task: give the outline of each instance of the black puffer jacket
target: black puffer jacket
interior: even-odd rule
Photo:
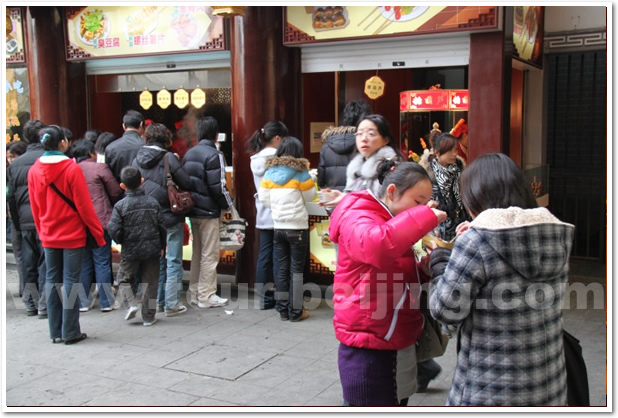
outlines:
[[[323,145],[320,152],[320,158],[318,168],[318,186],[321,188],[329,188],[343,191],[346,184],[346,167],[357,152],[355,136],[356,128],[353,126],[343,126],[339,127],[331,127],[324,131],[322,135]]]
[[[107,228],[110,235],[114,241],[122,245],[122,259],[128,261],[143,260],[160,256],[160,251],[166,247],[166,230],[163,224],[162,212],[158,203],[153,197],[145,195],[144,190],[140,189],[135,191],[128,191],[123,199],[115,204]]]
[[[12,220],[17,230],[34,230],[36,229],[31,209],[28,188],[28,172],[32,166],[44,152],[43,144],[37,143],[28,145],[26,152],[15,160],[8,167],[7,180],[9,189],[8,202]]]
[[[194,187],[192,194],[196,204],[189,216],[199,218],[219,218],[222,209],[226,209],[233,203],[226,187],[225,172],[225,163],[222,155],[216,148],[213,142],[207,139],[202,139],[186,153],[183,159],[183,167],[187,174],[191,177]]]
[[[136,130],[126,130],[123,136],[109,144],[105,150],[105,161],[114,175],[119,184],[120,182],[120,173],[123,167],[131,165],[140,147],[144,146],[144,142]]]
[[[164,168],[163,156],[167,154],[168,161],[173,180],[182,190],[194,191],[191,180],[174,154],[165,150],[157,145],[144,145],[139,150],[132,164],[139,169],[144,179],[143,189],[147,195],[154,197],[161,206],[164,224],[166,228],[176,225],[184,221],[185,215],[176,215],[171,212],[166,183],[166,176]]]

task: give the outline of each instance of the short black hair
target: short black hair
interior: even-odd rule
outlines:
[[[127,128],[129,127],[137,129],[144,123],[144,116],[139,112],[134,110],[130,110],[123,116],[123,123]]]
[[[24,154],[28,145],[26,142],[22,141],[16,141],[11,143],[7,144],[8,150],[11,153],[18,156]]]
[[[348,102],[344,108],[342,117],[341,126],[357,126],[365,115],[370,114],[372,110],[368,103],[364,99],[361,99]]]
[[[460,180],[462,201],[467,211],[473,216],[477,216],[486,209],[499,208],[503,209],[513,206],[527,209],[539,207],[523,172],[511,158],[501,153],[483,154],[472,162],[462,173]]]
[[[219,128],[217,120],[214,117],[208,116],[198,119],[195,125],[198,140],[207,139],[214,141],[219,131]]]
[[[127,190],[134,191],[138,189],[141,184],[141,177],[142,179],[141,173],[137,167],[131,166],[125,166],[121,171],[120,175],[120,179],[127,189]]]
[[[40,138],[39,131],[47,126],[42,121],[34,119],[35,120],[30,120],[26,122],[23,129],[23,133],[25,141],[29,143],[40,143]]]
[[[78,163],[84,160],[91,159],[90,153],[94,153],[94,144],[92,141],[85,139],[81,139],[77,141],[71,146],[73,147],[72,152],[72,157],[75,158]]]
[[[164,125],[160,123],[152,123],[146,128],[145,135],[145,139],[147,144],[157,144],[166,149],[170,146],[172,138],[172,134],[170,130]]]
[[[276,157],[289,156],[296,158],[301,158],[303,154],[303,146],[299,139],[292,136],[285,136],[281,141],[277,149],[276,153]]]
[[[111,143],[117,139],[116,135],[110,132],[102,132],[98,137],[95,144],[95,151],[99,154],[104,154],[105,152],[106,147]]]
[[[89,129],[91,130],[87,130],[84,134],[84,139],[91,141],[94,144],[101,133],[99,130],[95,129]]]

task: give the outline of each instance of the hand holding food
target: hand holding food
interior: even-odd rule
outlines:
[[[469,229],[470,223],[469,221],[465,221],[456,226],[456,236],[458,236],[460,235]]]
[[[431,208],[431,209],[438,218],[439,223],[443,222],[447,219],[447,215],[446,212],[439,210],[435,208]]]

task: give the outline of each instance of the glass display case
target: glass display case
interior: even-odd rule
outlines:
[[[408,155],[408,151],[412,151],[419,155],[423,152],[423,146],[420,139],[426,140],[435,123],[439,123],[439,129],[443,132],[449,132],[462,119],[467,120],[468,115],[469,97],[468,90],[457,90],[436,89],[432,90],[413,90],[400,92],[400,149],[404,155]],[[425,145],[430,148],[430,143]]]

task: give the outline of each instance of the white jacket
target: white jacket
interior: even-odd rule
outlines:
[[[265,165],[266,159],[275,155],[277,149],[273,147],[267,147],[250,157],[250,165],[253,175],[256,192],[254,195],[257,213],[256,214],[256,228],[264,230],[272,230],[274,227],[271,210],[267,207],[265,207],[259,199],[257,191],[259,190],[262,179],[266,170]]]

